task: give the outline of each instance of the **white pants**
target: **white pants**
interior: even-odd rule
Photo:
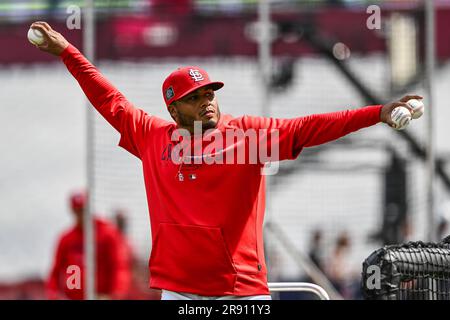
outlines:
[[[235,296],[231,295],[221,296],[203,296],[195,294],[189,293],[184,293],[171,291],[162,289],[161,300],[272,300],[271,295],[265,295],[243,296]]]

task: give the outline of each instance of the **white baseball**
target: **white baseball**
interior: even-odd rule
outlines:
[[[41,31],[40,31],[36,29],[30,28],[27,35],[28,39],[32,44],[36,45],[40,45],[44,43],[45,41],[45,39]]]
[[[408,100],[407,104],[412,108],[414,112],[413,111],[412,119],[417,119],[421,117],[423,115],[424,111],[424,105],[422,101],[420,100],[414,99],[410,99],[412,100]]]
[[[395,125],[394,129],[398,130],[402,130],[406,128],[409,124],[412,118],[410,111],[407,108],[403,107],[397,107],[392,111],[391,116],[391,118]]]

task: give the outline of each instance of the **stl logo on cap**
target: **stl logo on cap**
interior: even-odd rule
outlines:
[[[189,74],[195,82],[198,82],[204,80],[204,79],[203,75],[198,71],[200,70],[190,69],[189,72]]]

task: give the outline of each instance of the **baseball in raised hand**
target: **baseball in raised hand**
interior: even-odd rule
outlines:
[[[58,32],[52,29],[48,23],[42,21],[38,21],[33,23],[29,28],[33,30],[37,30],[36,34],[42,35],[44,41],[33,41],[34,45],[41,50],[52,54],[58,56],[62,53],[67,46],[69,46],[69,42]]]

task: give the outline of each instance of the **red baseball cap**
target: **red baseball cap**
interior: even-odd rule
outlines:
[[[82,209],[86,206],[87,200],[87,196],[86,192],[82,191],[78,191],[71,194],[70,198],[70,202],[72,209]]]
[[[163,96],[167,106],[168,106],[173,102],[182,98],[200,88],[207,86],[211,86],[215,91],[223,87],[225,83],[219,82],[212,82],[209,78],[209,76],[205,70],[195,66],[184,67],[179,68],[170,74],[165,80],[162,87]]]

